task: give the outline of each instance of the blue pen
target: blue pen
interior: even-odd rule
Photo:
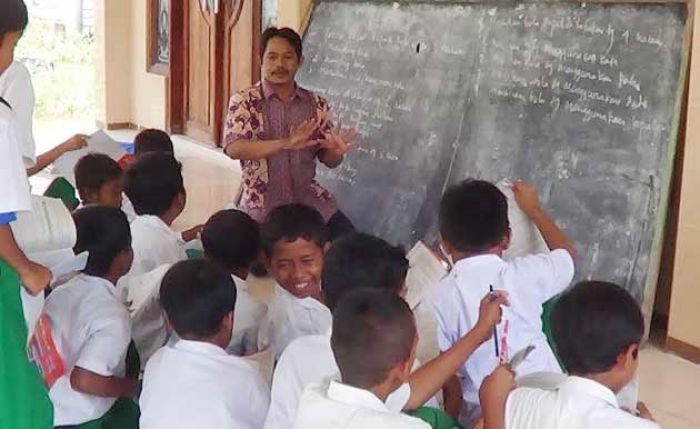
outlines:
[[[499,350],[497,326],[494,326],[493,331],[494,342],[495,348],[496,357],[498,358],[500,355]],[[491,301],[495,300],[496,296],[492,285],[489,286],[490,291],[488,296],[490,301]]]

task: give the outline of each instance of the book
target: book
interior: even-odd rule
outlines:
[[[406,300],[411,308],[413,309],[418,305],[428,292],[432,288],[436,286],[448,272],[446,264],[426,245],[420,241],[406,254],[409,261],[409,268],[406,280],[407,292]]]
[[[63,249],[72,249],[76,241],[77,235],[75,225],[71,214],[61,200],[47,197],[32,195],[31,199],[32,211],[18,212],[16,221],[11,223],[12,230],[18,245],[26,255],[55,251]]]

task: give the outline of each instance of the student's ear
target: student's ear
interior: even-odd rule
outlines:
[[[99,203],[100,195],[99,190],[86,190],[84,194],[85,199],[81,197],[81,199],[85,205],[90,204]]]
[[[127,274],[130,270],[133,263],[133,251],[130,246],[129,249],[120,251],[115,258],[112,266],[118,274],[120,278],[121,277]]]
[[[234,312],[232,309],[232,311],[225,315],[224,320],[223,318],[223,323],[225,327],[227,332],[233,332],[234,322]]]
[[[501,241],[501,242],[499,246],[500,247],[502,252],[505,252],[510,246],[510,245],[512,238],[512,231],[510,227],[508,227],[507,231]]]

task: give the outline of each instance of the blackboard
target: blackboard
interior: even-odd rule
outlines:
[[[577,276],[620,282],[642,302],[646,285],[655,283],[674,152],[686,60],[686,4],[624,4],[558,3],[476,4],[472,3],[320,1],[316,6],[304,39],[305,63],[297,79],[301,85],[327,96],[337,120],[360,130],[362,143],[337,170],[319,170],[319,180],[337,195],[339,205],[360,229],[410,247],[418,240],[435,241],[438,202],[446,186],[471,176],[496,181],[504,178],[528,180],[538,186],[542,200],[558,223],[575,241],[582,256]]]

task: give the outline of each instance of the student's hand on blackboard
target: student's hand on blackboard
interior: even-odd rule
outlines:
[[[523,181],[515,181],[512,188],[516,202],[523,212],[530,217],[537,213],[541,210],[541,204],[539,198],[537,189],[533,186]]]
[[[63,150],[64,148],[64,152],[72,151],[81,149],[87,146],[87,141],[89,136],[82,134],[77,134],[66,140],[62,145]]]
[[[318,142],[311,140],[311,138],[318,128],[320,122],[317,118],[312,118],[291,129],[290,135],[286,142],[284,149],[289,150],[299,150],[316,145]]]
[[[493,334],[493,328],[500,323],[502,315],[502,306],[509,306],[508,296],[505,291],[496,290],[492,293],[490,293],[482,299],[479,309],[479,318],[473,330],[478,334],[480,340],[484,342],[490,339]]]
[[[44,266],[35,262],[29,261],[26,267],[25,267],[18,272],[22,284],[29,293],[33,295],[37,295],[47,287],[48,287],[52,279],[52,274],[50,270]]]

